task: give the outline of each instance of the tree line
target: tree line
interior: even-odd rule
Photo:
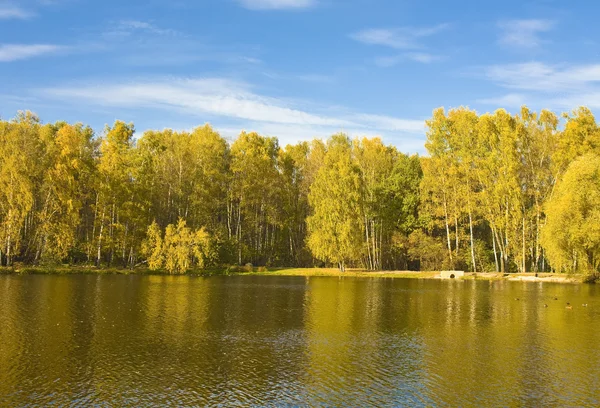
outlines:
[[[19,263],[35,265],[65,264],[131,268],[141,265],[178,274],[191,269],[220,268],[233,265],[312,266],[360,267],[371,270],[392,269],[437,270],[451,268],[478,271],[596,271],[600,266],[600,162],[600,131],[590,110],[583,107],[561,117],[549,111],[533,112],[524,107],[514,116],[503,110],[481,115],[470,109],[435,110],[426,124],[426,156],[406,155],[377,138],[350,138],[343,134],[282,147],[276,138],[243,132],[230,143],[207,124],[186,133],[168,129],[135,134],[134,124],[117,121],[97,136],[89,126],[59,122],[44,125],[32,112],[21,112],[13,119],[0,121],[0,262],[4,267]]]

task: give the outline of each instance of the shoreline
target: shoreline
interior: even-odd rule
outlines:
[[[336,269],[316,268],[294,268],[263,272],[246,272],[240,274],[251,276],[328,276],[341,277],[345,276],[352,277],[387,278],[421,279],[466,281],[469,280],[502,281],[543,282],[568,283],[584,283],[587,277],[582,274],[572,274],[538,273],[537,278],[535,273],[510,273],[482,272],[474,273],[470,272],[466,272],[464,277],[458,277],[454,279],[443,279],[440,275],[440,271],[377,271],[351,270],[341,273]]]
[[[192,270],[182,274],[170,274],[165,271],[152,271],[147,268],[126,269],[122,268],[103,268],[76,266],[32,267],[20,266],[15,268],[4,267],[0,268],[0,275],[78,275],[92,274],[103,275],[147,275],[170,276],[263,276],[336,277],[381,278],[404,279],[418,279],[451,280],[441,278],[439,271],[370,271],[358,269],[349,269],[343,273],[335,268],[255,268],[251,271],[236,268],[232,270],[223,268],[203,270]],[[527,273],[465,272],[464,276],[453,279],[459,281],[473,280],[494,281],[548,282],[559,283],[584,283],[588,280],[584,274],[539,273],[537,277],[535,273]]]

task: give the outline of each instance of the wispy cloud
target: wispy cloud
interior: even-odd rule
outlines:
[[[184,66],[208,61],[250,70],[262,64],[258,48],[250,45],[240,44],[219,44],[219,40],[211,41],[206,38],[199,38],[191,34],[160,25],[152,21],[133,19],[124,19],[110,22],[97,31],[91,33],[85,49],[88,52],[92,51],[103,52],[114,64],[135,66],[137,70],[144,67]]]
[[[445,58],[443,56],[422,52],[410,52],[402,54],[390,56],[378,57],[375,59],[375,63],[377,66],[385,68],[390,67],[397,65],[403,61],[407,61],[407,60],[424,64],[428,64],[439,61],[443,60]]]
[[[371,45],[381,45],[399,49],[416,48],[415,37],[402,33],[398,30],[384,29],[369,29],[350,35],[354,40]]]
[[[410,61],[427,64],[444,59],[443,57],[429,52],[425,52],[426,47],[422,43],[425,38],[432,36],[449,28],[450,24],[440,24],[432,27],[422,27],[418,28],[410,27],[395,28],[389,29],[385,28],[369,29],[361,31],[350,36],[353,39],[364,44],[382,46],[406,51],[397,55],[380,56],[374,59],[375,65],[384,68],[392,67],[404,61]]]
[[[498,98],[480,99],[481,103],[514,107],[527,103],[531,103],[554,109],[570,109],[581,105],[585,105],[594,108],[600,107],[600,64],[582,64],[578,65],[570,64],[553,65],[537,62],[530,63],[497,65],[486,68],[484,75],[488,79],[502,87],[513,90],[508,94]]]
[[[440,24],[435,26],[418,28],[411,27],[393,28],[383,28],[367,29],[353,34],[349,37],[364,44],[385,46],[397,49],[414,49],[421,48],[420,39],[434,35],[448,28],[449,24]]]
[[[27,59],[44,55],[53,54],[65,49],[66,48],[58,45],[44,44],[5,44],[0,46],[0,62],[9,62]]]
[[[388,130],[410,132],[417,133],[424,130],[424,122],[419,120],[403,119],[383,115],[367,114],[355,114],[353,118],[365,127],[375,129],[383,129]]]
[[[102,34],[106,37],[110,37],[129,36],[136,32],[140,32],[162,36],[178,36],[182,34],[177,31],[172,29],[158,27],[151,22],[136,20],[120,20],[119,22],[113,23],[109,29]]]
[[[236,0],[244,7],[253,10],[297,10],[306,9],[315,6],[317,2],[316,0]]]
[[[562,108],[571,109],[575,108],[579,106],[586,106],[592,109],[600,109],[600,89],[595,89],[588,92],[576,93],[573,94],[560,96],[551,100],[554,105],[562,107]]]
[[[531,62],[529,63],[500,65],[496,65],[486,68],[485,75],[488,79],[498,83],[503,86],[508,88],[544,92],[568,92],[585,90],[600,83],[600,64],[572,65],[550,65],[538,62]]]
[[[420,53],[410,53],[406,54],[406,57],[414,61],[422,63],[427,64],[434,62],[439,61],[443,59],[443,57],[438,55],[434,55],[429,53],[418,52]]]
[[[248,84],[217,78],[207,79],[171,79],[107,85],[64,87],[44,90],[46,94],[54,97],[75,98],[102,105],[132,107],[142,107],[179,110],[198,115],[207,114],[263,122],[333,126],[351,125],[351,122],[309,113],[286,106],[279,100],[254,94]]]
[[[498,25],[501,31],[499,41],[501,44],[512,47],[527,48],[533,48],[539,46],[542,42],[540,35],[541,33],[550,31],[555,25],[554,21],[541,19],[525,19],[521,20],[512,20],[499,22]]]
[[[287,125],[267,123],[259,123],[253,122],[245,124],[243,129],[247,131],[256,131],[267,136],[275,136],[279,139],[280,145],[291,144],[304,140],[309,140],[315,138],[326,139],[333,134],[341,131],[351,137],[381,137],[386,142],[394,145],[403,152],[425,154],[425,149],[424,122],[420,121],[419,132],[414,132],[382,133],[379,131],[362,128],[351,128],[347,127],[339,128],[335,128],[319,127],[307,125]],[[230,140],[234,140],[240,133],[240,127],[226,125],[222,126],[217,125],[216,128],[221,134]]]
[[[268,132],[276,128],[282,132],[277,136],[292,138],[299,132],[304,132],[304,139],[323,134],[331,134],[341,130],[367,134],[422,135],[424,131],[424,124],[422,120],[405,119],[382,115],[378,115],[356,112],[340,107],[316,110],[303,108],[307,103],[280,99],[262,95],[256,92],[252,86],[246,83],[220,78],[187,79],[183,78],[160,78],[152,80],[139,80],[131,82],[64,85],[50,88],[38,89],[34,94],[46,99],[75,103],[79,106],[130,109],[151,109],[207,119],[212,117],[229,123],[234,122],[236,126],[254,129],[261,132]]]
[[[27,10],[12,3],[0,3],[0,19],[27,19],[33,17],[35,14]]]
[[[0,20],[17,19],[23,20],[32,18],[38,15],[37,9],[38,10],[45,7],[55,6],[71,0],[0,0]]]

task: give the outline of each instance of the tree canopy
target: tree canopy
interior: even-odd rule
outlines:
[[[372,270],[457,268],[474,271],[599,271],[598,218],[600,130],[591,111],[583,107],[561,116],[549,111],[534,112],[525,107],[513,115],[504,110],[481,114],[465,107],[447,110],[437,108],[426,122],[426,156],[407,155],[377,138],[351,138],[343,134],[281,147],[277,138],[244,131],[230,143],[208,124],[183,132],[166,129],[137,133],[133,124],[117,121],[97,135],[89,126],[60,122],[45,124],[32,112],[20,112],[12,121],[0,120],[0,264],[75,264],[132,268],[141,265],[174,273],[226,265],[313,266],[359,267]]]
[[[546,203],[547,223],[543,230],[542,239],[548,259],[555,268],[562,270],[578,270],[595,273],[600,272],[600,156],[594,153],[589,153],[580,157],[570,164],[564,176],[557,185],[553,195]]]

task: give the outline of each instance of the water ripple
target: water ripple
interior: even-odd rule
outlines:
[[[238,407],[371,406],[600,406],[596,383],[600,373],[600,353],[595,346],[600,339],[600,290],[596,286],[498,282],[464,282],[286,277],[236,277],[214,278],[150,276],[0,276],[0,406],[195,406]]]

